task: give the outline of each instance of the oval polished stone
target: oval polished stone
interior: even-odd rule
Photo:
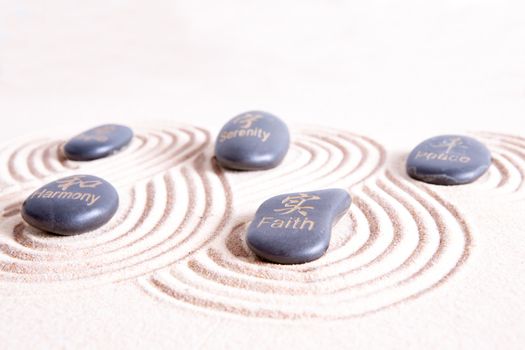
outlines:
[[[110,155],[118,151],[129,144],[133,137],[133,131],[128,127],[122,125],[112,124],[106,124],[88,130],[74,137],[65,144],[63,150],[66,157],[71,160],[84,161],[102,158]]]
[[[471,183],[477,179],[486,172],[491,163],[491,156],[490,152],[484,144],[470,137],[458,135],[443,135],[428,139],[419,144],[409,155],[406,164],[406,168],[408,175],[415,179],[433,184],[444,185],[455,185]]]
[[[96,229],[108,222],[113,216],[117,210],[119,202],[119,197],[117,192],[111,184],[101,178],[89,175],[74,175],[50,183],[42,187],[30,195],[24,202],[22,206],[22,217],[30,225],[45,231],[61,235],[74,235]]]
[[[288,151],[290,140],[289,130],[285,123],[278,118],[268,113],[259,111],[250,111],[235,117],[225,124],[218,135],[215,146],[215,155],[218,162],[221,166],[232,169],[241,170],[261,170],[273,168],[280,164]]]
[[[265,201],[258,209],[255,216],[248,229],[246,238],[249,248],[258,256],[269,261],[284,264],[297,264],[312,261],[321,257],[327,250],[330,242],[332,226],[347,212],[351,203],[351,198],[347,191],[340,189],[327,189],[318,191],[284,194],[273,197]]]

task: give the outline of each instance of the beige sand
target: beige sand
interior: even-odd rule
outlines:
[[[265,172],[233,172],[216,167],[212,157],[213,135],[204,129],[188,125],[159,124],[135,127],[136,136],[127,150],[108,158],[87,163],[67,161],[59,153],[65,134],[50,138],[33,137],[6,144],[0,154],[0,207],[2,214],[0,241],[0,336],[7,347],[154,348],[240,347],[261,348],[291,347],[440,348],[520,348],[525,340],[521,325],[525,322],[523,238],[525,199],[525,141],[524,137],[481,132],[473,135],[489,145],[495,161],[486,175],[473,184],[456,187],[426,185],[406,177],[403,166],[405,154],[411,145],[399,145],[399,151],[386,150],[381,141],[339,130],[318,127],[294,128],[293,145],[282,166]],[[283,192],[326,188],[347,187],[354,198],[350,212],[334,229],[329,252],[321,259],[304,265],[284,266],[261,262],[246,247],[244,239],[245,228],[261,200]],[[114,219],[100,230],[73,237],[54,237],[27,226],[18,214],[21,202],[31,191],[52,179],[75,173],[90,173],[107,179],[117,187],[122,203]]]

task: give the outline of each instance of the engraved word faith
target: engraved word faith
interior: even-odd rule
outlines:
[[[306,229],[309,231],[313,230],[315,226],[315,221],[308,218],[308,210],[314,210],[315,207],[306,202],[320,200],[319,196],[302,193],[297,195],[288,196],[281,201],[284,207],[275,209],[273,210],[280,215],[290,215],[296,213],[300,215],[295,217],[291,216],[286,220],[270,216],[266,216],[261,219],[257,226],[258,227],[265,225],[269,225],[270,228],[287,229],[297,229],[301,230]]]

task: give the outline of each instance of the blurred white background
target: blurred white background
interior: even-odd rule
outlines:
[[[72,1],[0,0],[0,135],[2,139],[31,131],[41,131],[58,127],[78,131],[101,122],[120,122],[157,119],[205,125],[215,132],[230,117],[249,109],[267,110],[294,124],[303,122],[335,126],[363,133],[380,132],[395,140],[401,137],[415,143],[422,138],[413,131],[433,133],[483,129],[525,134],[525,0],[447,0],[434,2],[413,0],[391,1],[382,0],[362,1],[322,0],[284,1],[135,1],[112,0]]]

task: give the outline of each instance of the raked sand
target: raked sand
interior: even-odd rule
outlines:
[[[219,347],[267,348],[284,347],[312,349],[342,347],[421,349],[436,346],[474,348],[521,348],[524,342],[525,286],[524,242],[525,212],[525,137],[484,132],[470,133],[491,148],[494,160],[488,172],[473,184],[450,187],[429,185],[407,178],[403,162],[411,146],[400,141],[395,150],[386,149],[381,140],[331,128],[291,126],[293,143],[283,163],[275,169],[258,172],[235,172],[218,168],[213,159],[213,142],[216,135],[203,128],[187,125],[154,123],[134,126],[135,136],[130,146],[114,156],[90,162],[72,162],[61,157],[60,147],[71,132],[46,136],[33,136],[5,143],[0,152],[0,209],[2,214],[0,237],[0,335],[2,347],[75,348],[178,348]],[[318,189],[340,186],[349,190],[354,200],[347,215],[334,227],[329,250],[320,260],[301,265],[280,265],[259,261],[245,245],[245,231],[259,204],[268,197],[282,193]],[[19,209],[24,198],[45,183],[64,176],[83,173],[99,176],[113,183],[120,195],[120,208],[112,221],[96,231],[69,237],[51,236],[30,227],[22,221]]]

